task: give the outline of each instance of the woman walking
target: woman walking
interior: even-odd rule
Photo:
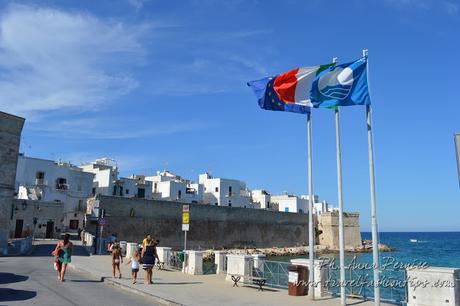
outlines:
[[[58,279],[62,282],[64,282],[64,280],[67,264],[71,262],[71,257],[73,249],[73,245],[70,241],[70,236],[69,234],[65,234],[64,239],[62,240],[57,244],[55,249],[52,254],[56,257],[56,261],[58,268],[57,270],[58,274]]]
[[[120,262],[122,263],[123,261],[121,252],[121,248],[117,241],[115,241],[115,242],[113,245],[111,250],[112,254],[112,262],[113,278],[117,277],[116,276],[116,270],[118,270],[120,280],[122,277],[120,267]]]
[[[145,275],[146,283],[148,284],[152,284],[153,268],[155,264],[155,259],[158,259],[158,257],[154,241],[151,237],[147,237],[149,238],[146,238],[146,242],[141,255],[143,264],[143,268],[146,272]]]

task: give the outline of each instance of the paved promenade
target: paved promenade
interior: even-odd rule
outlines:
[[[132,284],[130,266],[125,265],[126,261],[121,265],[122,279],[113,279],[111,269],[111,258],[107,255],[101,256],[72,256],[72,268],[91,273],[95,276],[102,278],[107,282],[124,289],[150,297],[156,303],[168,305],[257,305],[295,305],[328,306],[341,305],[338,298],[327,298],[317,301],[310,301],[307,296],[296,297],[287,295],[287,290],[269,288],[261,293],[256,287],[243,286],[232,288],[232,282],[225,281],[225,275],[201,275],[197,276],[184,274],[182,272],[172,270],[158,271],[155,267],[153,277],[153,285],[145,285],[143,269],[139,273],[138,284]],[[373,302],[367,302],[349,299],[349,305],[373,305]]]

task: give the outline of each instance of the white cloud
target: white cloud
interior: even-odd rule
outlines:
[[[143,8],[144,4],[148,2],[150,0],[128,0],[128,3],[133,7],[134,7],[135,10],[138,11]]]
[[[68,112],[82,109],[89,110],[96,109],[108,101],[129,92],[138,86],[137,81],[123,70],[127,64],[133,64],[133,59],[142,58],[144,51],[139,41],[143,28],[130,26],[120,23],[105,21],[88,14],[67,12],[56,9],[16,5],[11,5],[0,18],[0,109],[29,118],[51,111]],[[119,65],[113,65],[115,60]]]
[[[127,139],[134,139],[188,132],[201,130],[213,126],[213,123],[205,123],[196,121],[161,123],[140,126],[138,121],[130,120],[126,118],[114,117],[105,117],[99,116],[97,117],[81,118],[57,121],[50,125],[34,124],[29,128],[34,131],[40,132],[41,136],[45,136],[55,138],[78,139],[83,139],[87,140],[92,139],[118,140]],[[121,127],[119,122],[124,122]]]
[[[451,14],[449,15],[454,15],[458,12],[459,8],[459,4],[454,1],[448,0],[441,0],[443,1],[435,0],[385,0],[388,4],[399,9],[408,8],[415,8],[427,11],[435,10],[439,10],[444,13]]]

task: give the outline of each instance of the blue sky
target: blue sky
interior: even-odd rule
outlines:
[[[207,0],[185,1],[134,0],[78,1],[51,1],[3,1],[0,5],[0,109],[27,117],[20,149],[29,156],[68,160],[76,164],[105,156],[117,158],[123,175],[138,173],[150,174],[165,167],[195,180],[200,172],[209,171],[214,175],[245,180],[250,188],[264,188],[274,193],[286,191],[298,194],[307,194],[306,119],[303,115],[260,110],[246,81],[289,70],[295,67],[327,63],[336,55],[341,63],[360,58],[362,48],[368,48],[373,108],[378,214],[381,231],[460,230],[460,198],[452,133],[460,131],[459,119],[460,108],[457,95],[460,46],[460,2],[451,0],[313,1],[221,1]],[[364,108],[351,106],[341,112],[344,184],[344,204],[347,211],[360,211],[362,230],[370,229],[370,216],[367,144]],[[330,110],[316,110],[313,115],[314,190],[322,198],[337,206],[334,117]]]

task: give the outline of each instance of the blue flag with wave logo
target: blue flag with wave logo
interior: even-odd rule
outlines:
[[[353,62],[339,65],[333,66],[326,70],[321,72],[313,81],[310,93],[310,98],[314,108],[331,108],[339,106],[364,105],[369,105],[371,104],[368,86],[367,73],[367,58],[363,57]]]

